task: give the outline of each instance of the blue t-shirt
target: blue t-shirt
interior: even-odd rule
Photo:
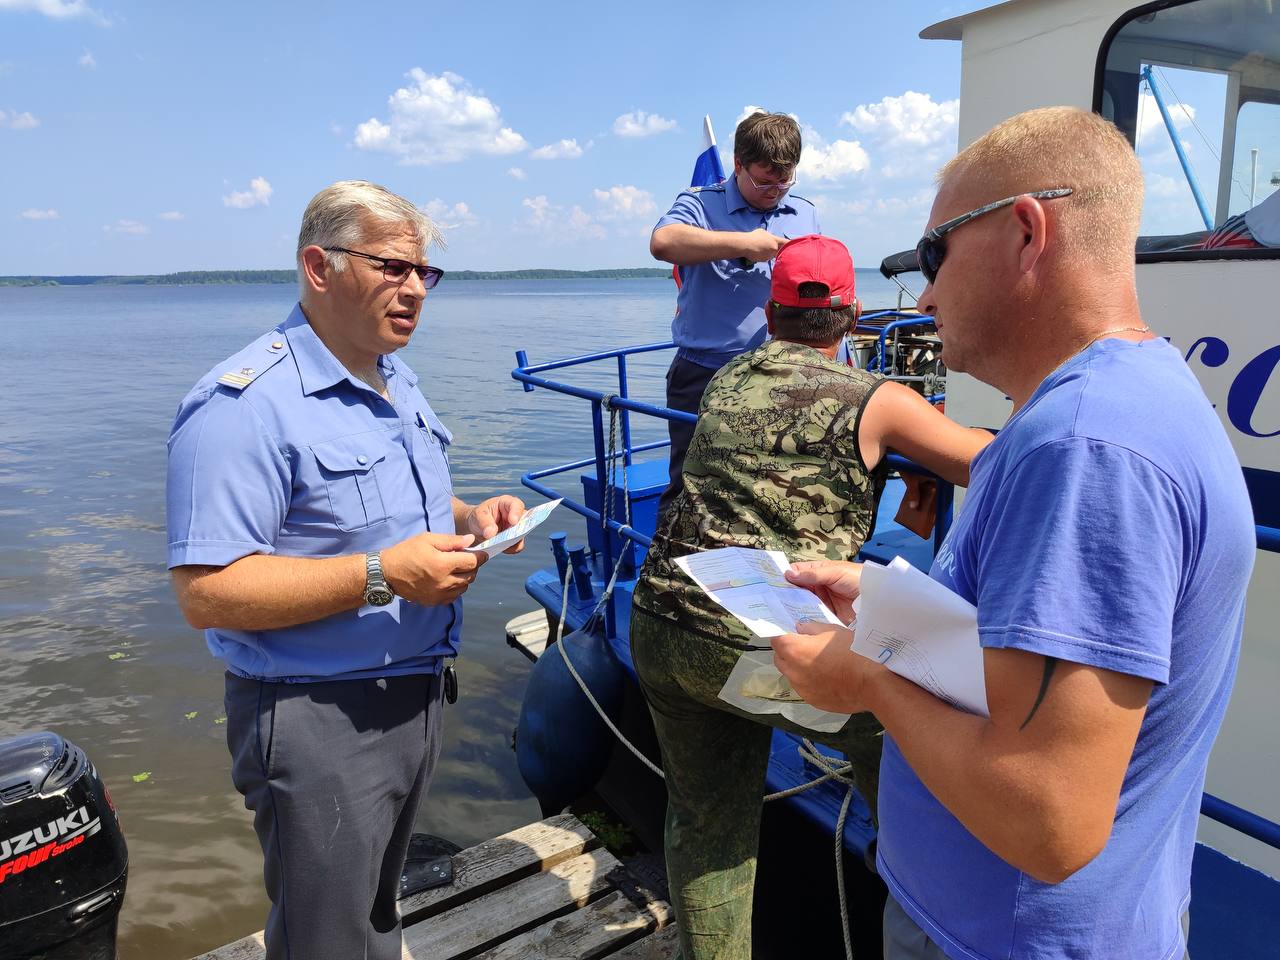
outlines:
[[[380,367],[394,404],[351,375],[313,331],[299,306],[284,323],[209,372],[181,402],[169,440],[167,499],[169,566],[192,565],[224,566],[251,554],[321,558],[380,550],[421,532],[453,534],[452,491],[445,448],[452,439],[417,387],[418,377],[394,355],[380,358]],[[292,627],[264,631],[206,630],[207,645],[231,672],[250,678],[294,682],[440,672],[441,658],[455,654],[461,627],[461,601],[430,607],[397,597],[384,607],[365,606]]]
[[[1056,370],[973,463],[968,497],[931,569],[931,576],[975,604],[983,647],[1019,649],[1156,681],[1122,786],[1111,837],[1098,857],[1060,885],[1045,885],[1005,863],[968,832],[924,787],[889,736],[885,738],[879,793],[878,867],[896,900],[950,958],[1111,958],[1163,960],[1184,955],[1180,918],[1188,903],[1192,854],[1206,764],[1232,688],[1256,543],[1253,516],[1239,464],[1217,417],[1180,356],[1166,341],[1100,341]]]
[[[766,325],[763,307],[770,293],[772,261],[743,266],[735,258],[679,267],[681,285],[671,332],[681,358],[715,370],[739,354],[759,346],[765,339]],[[774,209],[765,211],[750,207],[739,191],[732,175],[718,185],[688,189],[678,195],[671,209],[659,220],[654,229],[678,223],[716,231],[749,232],[760,228],[790,239],[821,232],[814,205],[801,197],[786,193]]]

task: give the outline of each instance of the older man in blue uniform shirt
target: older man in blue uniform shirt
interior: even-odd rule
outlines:
[[[323,190],[308,205],[297,246],[301,300],[283,323],[207,374],[181,403],[170,438],[168,488],[169,565],[182,611],[226,666],[227,731],[235,784],[255,818],[272,905],[265,932],[268,958],[356,957],[399,960],[398,883],[417,810],[440,751],[444,659],[456,653],[462,620],[461,598],[484,558],[464,548],[517,522],[524,506],[515,496],[494,497],[472,507],[452,495],[446,450],[452,438],[417,387],[418,377],[393,353],[410,342],[424,298],[443,272],[421,262],[437,228],[411,203],[371,183],[345,180]]]
[[[683,191],[655,227],[651,239],[651,254],[678,266],[680,286],[672,332],[678,350],[667,375],[667,407],[696,414],[702,394],[715,372],[733,357],[762,344],[766,336],[763,306],[769,294],[773,259],[789,239],[821,232],[814,204],[789,192],[801,154],[801,136],[795,120],[788,115],[757,112],[741,121],[734,135],[734,175],[716,185]],[[670,483],[659,507],[663,510],[679,489],[684,458],[695,425],[670,421]]]

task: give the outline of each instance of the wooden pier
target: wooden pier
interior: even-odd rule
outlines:
[[[670,906],[603,847],[589,829],[572,815],[561,814],[473,846],[454,856],[454,883],[405,898],[400,903],[404,929],[403,960],[663,960],[675,957],[678,951]],[[265,956],[261,931],[195,958],[199,960],[261,960]]]

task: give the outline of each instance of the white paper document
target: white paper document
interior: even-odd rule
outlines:
[[[490,557],[501,552],[529,534],[534,529],[546,520],[553,510],[562,502],[561,498],[540,505],[527,511],[516,524],[484,542],[465,548],[468,553],[485,553]]]
[[[885,664],[889,669],[958,708],[982,716],[989,716],[985,690],[982,648],[979,643],[975,607],[898,556],[887,567],[868,561],[863,567],[852,649],[857,653]]]
[[[809,620],[845,625],[812,593],[789,583],[783,574],[791,565],[782,552],[733,547],[710,550],[677,558],[674,562],[716,602],[731,613],[759,637],[767,638],[795,632],[800,621]]]
[[[677,558],[675,563],[717,603],[726,609],[762,639],[795,632],[800,620],[815,620],[844,625],[813,593],[788,583],[783,574],[791,565],[782,552],[737,548],[722,548]],[[804,702],[774,666],[772,650],[744,651],[718,695],[723,700],[751,714],[780,714],[795,723],[818,732],[836,732],[847,722],[849,715],[822,711]]]
[[[841,729],[848,720],[850,715],[825,711],[812,706],[800,698],[791,687],[789,682],[773,665],[771,651],[747,651],[742,654],[718,695],[720,699],[752,714],[776,713],[799,725],[819,732],[830,733]]]

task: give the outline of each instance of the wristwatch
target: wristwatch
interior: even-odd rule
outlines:
[[[366,573],[366,581],[363,594],[363,599],[366,604],[379,607],[388,605],[396,595],[384,577],[379,552],[368,552],[365,557]]]

